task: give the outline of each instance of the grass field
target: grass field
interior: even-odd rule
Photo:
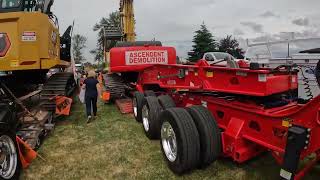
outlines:
[[[62,120],[54,131],[44,143],[39,151],[40,155],[44,157],[45,161],[38,158],[32,164],[30,168],[23,172],[22,179],[48,179],[60,180],[64,179],[71,180],[86,179],[90,180],[97,179],[181,179],[248,179],[252,180],[259,179],[278,179],[279,167],[270,155],[266,154],[258,157],[245,164],[239,165],[228,159],[220,159],[205,170],[196,170],[183,176],[175,176],[167,167],[161,153],[159,141],[149,141],[145,136],[142,128],[140,124],[136,123],[133,117],[128,115],[122,115],[118,112],[117,108],[111,105],[100,105],[100,111],[99,116],[95,121],[90,124],[86,124],[85,118],[84,109],[79,103],[73,106],[73,111],[71,116]],[[317,179],[320,175],[320,167],[316,167],[305,179]]]

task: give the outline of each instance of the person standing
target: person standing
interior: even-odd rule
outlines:
[[[92,117],[92,112],[94,117],[98,116],[97,115],[97,105],[98,95],[101,94],[100,91],[100,87],[99,82],[96,78],[96,75],[95,71],[90,71],[89,70],[87,79],[85,80],[83,85],[82,88],[86,90],[85,93],[86,115],[87,113],[87,123],[89,123],[91,121]]]

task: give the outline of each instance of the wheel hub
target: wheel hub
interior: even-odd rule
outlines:
[[[177,156],[177,145],[176,136],[174,131],[170,123],[168,122],[164,122],[161,129],[161,134],[162,146],[165,154],[167,158],[170,162],[174,162],[176,160]]]
[[[144,105],[142,109],[143,126],[144,126],[145,131],[148,132],[150,128],[149,123],[149,110],[147,105]]]
[[[0,137],[0,144],[1,142],[0,151],[0,177],[4,179],[11,179],[15,173],[16,172],[17,164],[17,154],[14,142],[13,142],[9,136],[4,135]]]

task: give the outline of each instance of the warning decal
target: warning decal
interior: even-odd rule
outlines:
[[[25,31],[24,33],[23,31],[22,37],[22,41],[29,42],[33,42],[37,40],[36,33],[37,32],[29,32]]]
[[[159,50],[148,50],[144,51],[127,51],[125,54],[126,65],[135,65],[152,64],[168,64],[168,53],[167,51]]]

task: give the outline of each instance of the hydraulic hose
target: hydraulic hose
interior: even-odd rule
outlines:
[[[320,89],[320,60],[319,60],[316,67],[315,71],[315,75],[316,77],[317,83]]]

